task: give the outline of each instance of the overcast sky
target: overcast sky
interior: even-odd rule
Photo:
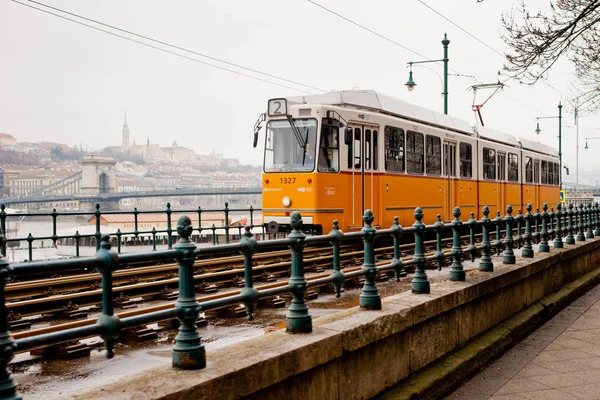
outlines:
[[[95,150],[108,145],[120,145],[123,115],[126,108],[132,138],[139,144],[147,140],[165,146],[176,142],[204,155],[213,150],[255,165],[262,163],[262,150],[251,148],[253,123],[266,107],[267,99],[319,91],[245,71],[187,53],[190,57],[293,87],[285,88],[244,77],[133,43],[32,9],[8,0],[0,1],[0,132],[10,133],[20,141],[52,140]],[[414,67],[414,78],[419,86],[411,93],[404,86],[408,76],[406,62],[424,59],[410,51],[374,35],[304,0],[222,0],[216,1],[96,0],[47,0],[50,5],[194,51],[327,91],[357,88],[376,90],[421,106],[442,111],[441,80],[432,70]],[[339,13],[428,58],[443,58],[441,39],[448,33],[451,72],[476,76],[481,83],[495,82],[504,59],[416,0],[314,0],[321,5]],[[524,87],[513,81],[481,109],[486,126],[557,147],[557,119],[541,121],[542,135],[535,137],[535,116],[557,114],[557,103],[564,102],[563,154],[572,172],[564,181],[575,179],[575,130],[568,98],[574,96],[572,66],[565,60],[551,70],[546,84]],[[423,0],[428,5],[502,54],[506,48],[499,35],[501,13],[510,11],[513,1]],[[477,82],[470,78],[450,76],[449,114],[473,122],[472,92],[467,89]],[[591,151],[584,152],[585,136],[600,136],[598,116],[580,118],[580,177],[589,166],[598,170],[600,141],[590,141]],[[547,6],[547,1],[527,1],[531,8]],[[441,75],[442,64],[426,64]],[[490,91],[479,91],[477,101],[483,101]]]

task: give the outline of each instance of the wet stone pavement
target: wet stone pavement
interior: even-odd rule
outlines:
[[[464,384],[446,399],[459,399],[478,400],[482,399],[505,400],[540,400],[600,399],[600,286],[597,286],[570,305],[495,362]]]

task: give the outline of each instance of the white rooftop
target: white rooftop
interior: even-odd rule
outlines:
[[[311,104],[348,105],[366,109],[377,110],[405,118],[448,129],[470,135],[476,135],[483,138],[543,153],[551,155],[557,155],[556,149],[546,145],[525,139],[521,139],[516,136],[493,130],[489,128],[480,126],[476,127],[466,121],[428,109],[414,105],[381,93],[371,90],[350,90],[314,95],[307,95],[287,98],[288,104]]]

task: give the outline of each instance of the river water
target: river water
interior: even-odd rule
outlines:
[[[7,219],[7,237],[11,239],[20,238],[19,242],[9,242],[6,256],[11,263],[25,262],[29,259],[28,242],[25,240],[30,233],[34,238],[53,236],[52,217],[28,217],[20,218],[9,215]],[[55,247],[51,239],[33,240],[32,260],[48,260],[74,257],[76,253],[76,246],[58,243]],[[57,235],[62,236],[73,235],[78,231],[82,233],[87,230],[96,230],[88,222],[89,216],[59,216],[57,220]],[[151,251],[154,246],[141,244],[125,245],[121,247],[121,253],[134,253]],[[93,256],[96,251],[95,244],[89,245],[80,245],[79,256]],[[247,216],[247,212],[231,212],[230,216],[233,222]],[[261,219],[260,211],[253,214],[255,224],[259,224]],[[166,244],[159,244],[157,239],[156,250],[168,249]],[[262,231],[259,226],[252,231],[255,235],[260,236]],[[238,234],[240,230],[231,228],[230,235]],[[209,243],[198,244],[198,246],[213,245],[209,239]],[[225,242],[222,236],[218,239],[220,244]],[[176,230],[176,222],[172,228]]]

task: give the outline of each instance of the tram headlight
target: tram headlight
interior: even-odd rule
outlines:
[[[286,196],[285,195],[282,199],[282,205],[285,207],[290,207],[291,203],[291,201],[290,197]]]

